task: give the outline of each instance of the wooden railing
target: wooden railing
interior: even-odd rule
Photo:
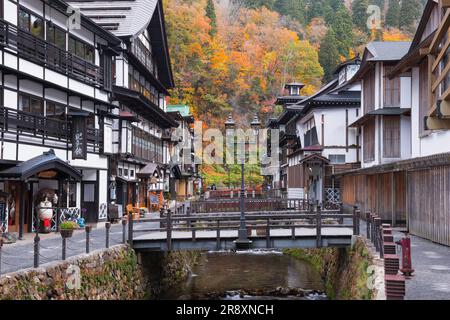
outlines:
[[[104,82],[104,73],[102,68],[90,62],[80,58],[65,50],[61,49],[53,44],[39,38],[26,31],[20,29],[0,18],[0,46],[9,48],[17,51],[18,55],[29,60],[37,63],[48,68],[67,75],[83,82],[100,87],[102,87]]]
[[[14,134],[17,141],[22,137],[29,137],[38,138],[43,140],[35,143],[46,145],[50,142],[59,142],[70,143],[71,137],[71,123],[68,121],[31,114],[26,112],[18,111],[4,107],[0,107],[0,132]],[[87,131],[87,145],[95,150],[94,152],[99,151],[103,143],[103,137],[100,130],[88,128]],[[33,143],[30,139],[29,143]]]
[[[312,205],[308,200],[302,199],[286,199],[282,198],[268,199],[245,198],[245,212],[253,212],[270,211],[274,212],[279,211],[297,211],[310,210]],[[200,201],[195,201],[190,203],[190,212],[195,213],[227,212],[240,212],[240,198],[237,197],[232,199],[220,199]],[[328,204],[323,207],[328,208],[332,206]],[[340,205],[336,204],[336,208]]]
[[[256,237],[265,237],[267,241],[267,246],[269,247],[271,236],[271,231],[277,229],[291,230],[291,238],[294,239],[298,236],[296,233],[296,228],[307,228],[316,229],[316,239],[317,247],[322,247],[322,229],[326,227],[341,228],[352,228],[354,236],[359,234],[360,215],[360,211],[355,209],[352,214],[344,214],[340,211],[323,211],[319,206],[310,212],[290,214],[249,214],[245,216],[246,220],[246,227],[250,238],[251,236],[249,230],[256,229]],[[169,209],[165,217],[154,219],[141,219],[134,221],[132,215],[128,216],[129,223],[128,228],[128,239],[130,244],[133,244],[135,235],[147,234],[157,232],[162,232],[166,233],[167,248],[171,250],[172,246],[173,232],[192,232],[192,241],[197,241],[197,232],[204,231],[215,231],[218,249],[220,247],[221,235],[221,231],[230,230],[238,231],[240,227],[240,215],[230,214],[218,216],[212,215],[207,215],[173,216]],[[134,225],[145,223],[159,223],[159,228],[144,228],[146,227],[135,228]],[[346,220],[352,219],[350,223],[345,224]]]

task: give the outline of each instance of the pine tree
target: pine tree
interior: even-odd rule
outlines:
[[[337,43],[336,35],[333,29],[331,27],[322,41],[319,53],[319,61],[324,70],[324,81],[329,82],[333,77],[333,72],[336,67],[340,62],[339,55],[339,49]]]
[[[389,0],[389,6],[388,10],[386,14],[386,26],[398,28],[399,27],[400,17],[400,1],[398,0]]]
[[[421,10],[422,6],[420,0],[402,0],[401,7],[401,14],[399,20],[399,27],[405,30],[412,32],[414,27],[414,23],[416,20],[420,18]]]
[[[332,22],[329,27],[332,28],[336,37],[338,50],[340,55],[348,58],[350,49],[352,47],[353,37],[353,26],[350,12],[348,10],[344,5],[341,5],[336,12]]]
[[[283,15],[292,17],[300,23],[305,25],[306,19],[306,5],[305,0],[277,0],[274,7],[276,11]]]
[[[217,31],[217,21],[214,4],[213,0],[207,0],[206,12],[206,16],[210,19],[211,31],[210,29],[210,34],[213,38],[216,35]]]
[[[360,30],[366,32],[368,32],[367,22],[368,18],[367,9],[369,5],[369,0],[354,0],[352,6],[353,15],[352,18],[354,26],[358,28]]]

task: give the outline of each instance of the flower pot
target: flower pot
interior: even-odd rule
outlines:
[[[71,238],[73,234],[74,229],[62,229],[61,231],[60,229],[60,233],[62,237],[63,238]]]

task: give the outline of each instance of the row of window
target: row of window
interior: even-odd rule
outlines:
[[[71,35],[69,35],[68,42],[68,49],[66,49],[66,44],[67,32],[56,26],[51,22],[47,20],[44,24],[44,19],[23,9],[19,9],[19,21],[18,25],[20,29],[30,32],[33,35],[54,45],[62,50],[67,50],[78,57],[91,63],[95,63],[95,47]]]
[[[21,111],[40,116],[43,116],[51,118],[56,118],[62,120],[65,118],[66,110],[66,106],[62,104],[47,100],[34,96],[24,93],[19,93],[18,97],[19,101],[18,109]],[[95,116],[92,112],[87,119],[87,128],[95,128]],[[77,111],[78,109],[69,107],[69,110]]]
[[[156,105],[159,105],[159,97],[158,90],[142,75],[141,75],[139,71],[134,68],[129,64],[129,89],[139,92]]]

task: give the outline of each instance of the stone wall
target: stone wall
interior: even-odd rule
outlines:
[[[144,268],[148,282],[148,298],[158,298],[161,293],[175,286],[186,279],[190,272],[192,267],[197,264],[201,256],[201,253],[196,251],[174,251],[169,253],[157,252],[140,253],[139,260]]]
[[[146,297],[147,281],[142,267],[138,262],[135,252],[129,246],[121,245],[102,250],[95,251],[88,255],[81,255],[62,261],[46,264],[36,269],[29,269],[5,275],[0,278],[0,300],[12,299],[17,300],[49,300],[94,299],[101,300],[118,299],[122,300],[137,299],[142,299]],[[80,277],[79,287],[77,290],[78,269]]]
[[[170,288],[186,278],[191,268],[198,260],[200,252],[180,252],[162,253],[158,252],[138,254],[127,245],[118,245],[111,248],[69,258],[65,261],[60,261],[43,265],[36,269],[28,269],[1,276],[0,281],[0,300],[78,300],[82,299],[97,300],[137,300],[154,298],[158,297],[159,293]],[[78,290],[76,279],[80,280]]]
[[[371,245],[362,237],[358,237],[351,248],[346,249],[342,248],[301,249],[286,250],[285,253],[293,256],[299,259],[305,260],[311,263],[317,271],[321,273],[325,283],[327,296],[331,299],[344,300],[384,300],[384,280],[383,262],[379,258]],[[372,265],[372,269],[368,268]]]

